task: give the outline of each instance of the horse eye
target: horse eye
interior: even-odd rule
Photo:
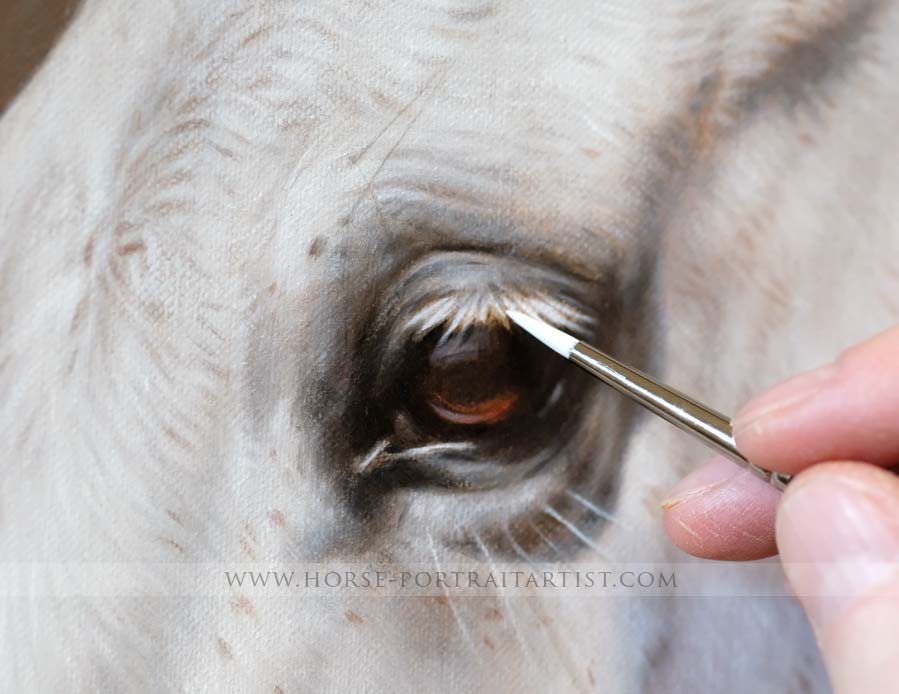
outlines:
[[[432,336],[422,342],[415,379],[417,410],[426,413],[441,427],[480,429],[505,425],[537,413],[546,400],[547,380],[546,358],[553,356],[533,348],[528,337],[514,334],[500,325],[479,324],[447,337]]]

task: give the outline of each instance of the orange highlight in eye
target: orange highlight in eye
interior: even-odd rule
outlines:
[[[492,398],[487,399],[472,403],[453,402],[446,399],[439,393],[432,393],[438,402],[429,403],[436,413],[445,420],[457,424],[493,424],[503,420],[510,414],[519,399],[519,394],[511,390],[507,390]]]

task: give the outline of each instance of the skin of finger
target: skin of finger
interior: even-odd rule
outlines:
[[[775,523],[778,542],[785,574],[811,617],[816,630],[821,631],[851,602],[854,596],[861,595],[895,572],[890,568],[899,562],[899,477],[872,465],[856,462],[840,461],[818,464],[798,475],[790,485],[779,507]]]
[[[822,653],[833,687],[835,694],[864,694],[889,693],[897,691],[897,666],[899,655],[899,578],[891,584],[882,586],[872,594],[859,601],[827,629],[819,639]]]
[[[777,526],[785,567],[792,580],[799,580],[800,599],[809,611],[835,691],[840,694],[896,692],[896,668],[899,656],[899,570],[889,570],[899,538],[899,479],[872,466],[848,462],[819,464],[797,477],[788,493],[789,498],[801,493],[802,488],[825,479],[845,492],[858,493],[868,513],[855,512],[856,523],[870,522],[874,527],[860,530],[856,542],[867,546],[880,531],[891,533],[892,540],[886,544],[891,555],[882,557],[887,567],[886,572],[846,604],[834,609],[814,595],[815,585],[824,586],[835,571],[826,567],[810,577],[804,568],[798,577],[790,568],[790,561],[808,561],[809,555],[848,559],[855,555],[851,548],[843,546],[834,532],[824,532],[825,537],[816,539],[779,516]],[[819,514],[833,516],[833,505],[824,498]],[[812,516],[804,524],[807,530],[819,525]],[[815,549],[816,540],[827,546]],[[787,497],[784,508],[791,503]],[[811,588],[813,593],[805,594]]]
[[[891,466],[899,462],[899,391],[899,326],[845,352],[837,361],[834,368],[825,370],[822,379],[802,377],[777,388],[752,402],[734,418],[735,441],[741,452],[756,465],[780,472],[795,473],[816,463],[828,460],[861,460],[881,466]],[[778,408],[778,399],[786,404]]]
[[[722,458],[716,458],[687,476],[672,491],[663,503],[665,529],[673,542],[685,552],[700,558],[735,561],[760,559],[776,554],[775,525],[776,508],[780,498],[780,492],[751,473]]]

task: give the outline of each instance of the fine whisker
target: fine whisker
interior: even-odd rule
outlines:
[[[503,532],[513,549],[516,555],[524,562],[530,566],[534,565],[533,559],[520,545],[513,536],[508,526],[504,524],[503,528]]]
[[[614,515],[598,506],[593,502],[574,491],[570,490],[566,490],[566,494],[585,508],[604,520],[623,528],[627,528],[627,526],[617,519]]]
[[[573,523],[561,515],[554,507],[547,505],[543,507],[544,512],[569,530],[578,540],[601,556],[605,561],[613,561],[606,551],[597,545]]]
[[[504,588],[500,588],[500,597],[505,607],[513,635],[519,647],[523,653],[531,653],[532,649],[522,635],[521,627],[515,615]],[[496,566],[491,553],[483,541],[479,534],[475,534],[475,541],[490,566],[491,570],[496,570]]]
[[[448,590],[444,587],[443,592],[457,628],[468,646],[479,661],[481,655],[479,649],[476,647],[473,639]],[[442,571],[442,567],[437,553],[431,533],[427,532],[429,547],[434,563],[436,571]]]
[[[559,550],[557,546],[553,543],[551,539],[545,535],[535,523],[531,521],[528,521],[529,524],[544,543],[557,554],[559,554]]]

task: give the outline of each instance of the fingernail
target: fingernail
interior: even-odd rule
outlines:
[[[706,465],[696,470],[685,477],[669,491],[666,497],[661,503],[662,509],[666,511],[676,506],[697,498],[722,487],[740,472],[740,468],[726,461],[715,460],[716,465]]]
[[[832,474],[816,477],[804,484],[801,477],[796,479],[796,486],[787,492],[777,515],[777,539],[786,575],[794,592],[802,601],[817,632],[828,624],[856,599],[893,575],[899,560],[899,524],[895,512],[895,498],[850,474]]]
[[[801,404],[818,393],[833,380],[837,372],[837,364],[828,364],[785,381],[749,403],[733,418],[733,426],[737,442],[748,434],[756,434],[764,431],[768,422],[783,416],[786,411]]]

